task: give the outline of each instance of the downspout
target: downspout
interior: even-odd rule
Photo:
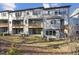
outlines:
[[[71,39],[69,38],[70,28],[70,6],[68,9],[68,34],[67,39]]]

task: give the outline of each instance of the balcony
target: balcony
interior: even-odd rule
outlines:
[[[8,23],[0,23],[0,27],[8,27]]]
[[[12,24],[12,28],[23,28],[25,26],[22,24]]]
[[[28,17],[26,18],[33,19],[39,19],[44,17],[41,15],[30,15],[25,17]]]
[[[43,28],[43,24],[41,23],[38,24],[38,23],[34,24],[29,24],[29,28]]]
[[[58,24],[54,25],[44,25],[44,28],[47,29],[61,29],[60,25],[56,25]]]
[[[24,19],[24,17],[14,17],[14,20],[20,20]]]
[[[12,23],[12,27],[15,28],[23,28],[24,24],[23,25],[23,20],[13,20]]]
[[[48,15],[43,15],[44,18],[55,18],[59,19],[63,19],[65,18],[61,15],[50,15],[46,14]]]
[[[8,14],[7,16],[1,16],[0,14],[0,20],[10,19],[9,18]]]

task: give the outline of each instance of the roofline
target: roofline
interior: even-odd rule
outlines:
[[[3,12],[10,12],[12,10],[7,10],[3,11],[0,11],[0,13]]]
[[[69,8],[71,6],[69,5],[65,6],[53,7],[48,8],[40,7],[33,8],[25,9],[18,10],[10,11],[11,10],[0,11],[1,12],[13,12],[24,11],[29,10],[40,9],[44,9],[45,10],[50,9],[54,9],[63,8],[67,8],[65,7]]]
[[[64,8],[68,8],[72,5],[68,5],[66,6],[61,6],[57,7],[45,8],[43,9],[53,9]]]
[[[39,9],[43,9],[43,7],[35,7],[37,8],[33,8],[23,9],[11,11],[12,12],[23,11],[30,10]]]
[[[78,12],[77,14],[75,14],[69,17],[71,18],[79,14]]]
[[[53,9],[64,8],[68,7],[69,9],[70,5],[65,6],[55,7],[46,8],[42,7],[31,8],[27,9],[19,10],[12,11],[12,12],[23,11],[29,10],[40,9],[45,9],[43,10],[49,9]]]

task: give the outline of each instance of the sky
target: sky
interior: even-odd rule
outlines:
[[[49,7],[56,7],[61,6],[70,5],[71,6],[70,9],[70,16],[74,11],[75,9],[79,7],[79,3],[0,3],[0,11],[7,10],[17,10],[21,9],[19,10],[24,9],[33,8],[40,7],[44,7],[42,6]],[[67,24],[67,21],[65,21],[65,24]]]
[[[38,7],[43,7],[44,6],[43,3],[0,3],[0,11],[10,9],[10,10],[23,9],[33,8]],[[70,5],[71,5],[70,9],[70,13],[72,13],[75,9],[79,7],[79,3],[46,3],[50,5],[48,6],[53,6],[51,7],[55,6],[53,7],[57,6]]]

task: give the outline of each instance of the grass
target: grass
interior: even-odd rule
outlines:
[[[24,40],[25,43],[24,44],[29,46],[42,47],[51,47],[58,46],[66,44],[66,41],[64,40],[58,40],[48,41],[44,41],[41,37],[35,36],[22,37],[18,36],[1,36],[0,39],[3,39],[7,41],[16,43],[21,42]]]
[[[17,43],[22,41],[22,39],[18,36],[0,36],[0,40],[5,40],[11,42]]]
[[[49,52],[70,52],[75,51],[75,45],[73,44],[76,44],[71,42],[71,44],[69,41],[69,43],[65,40],[60,40],[46,41],[42,40],[42,38],[37,36],[30,36],[26,37],[16,36],[0,36],[0,40],[2,40],[2,39],[7,41],[16,43],[21,42],[24,40],[25,43],[21,43],[21,46],[16,49],[20,49],[18,48],[23,49],[27,50],[27,48],[30,52],[32,48],[32,51],[36,51],[37,52],[39,51],[46,52],[44,51]],[[77,47],[79,47],[79,45],[77,42]],[[29,47],[31,48],[28,48]]]

